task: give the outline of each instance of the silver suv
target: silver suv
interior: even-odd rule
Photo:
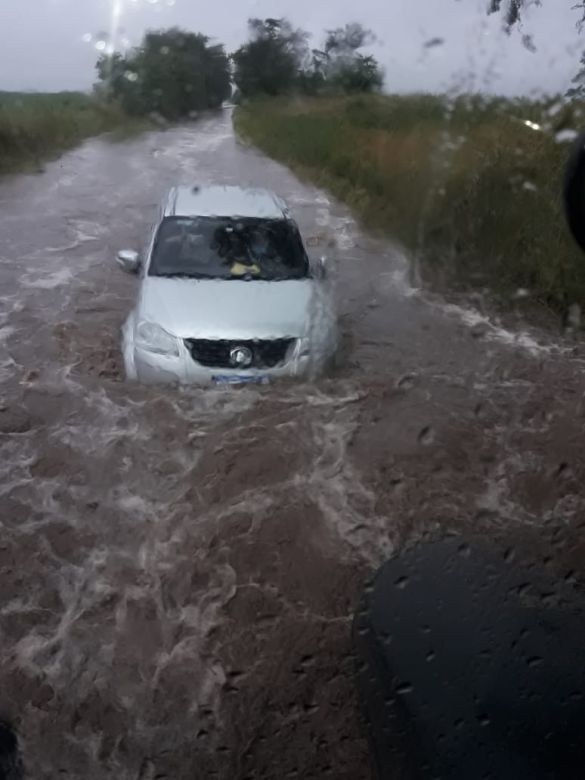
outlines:
[[[169,382],[231,384],[249,382],[264,383],[274,378],[308,376],[321,370],[336,355],[337,327],[324,258],[312,263],[308,258],[298,228],[285,203],[269,191],[214,186],[205,188],[174,187],[164,203],[145,256],[129,250],[118,252],[117,261],[125,271],[141,275],[137,303],[123,327],[123,352],[127,377],[144,382]]]

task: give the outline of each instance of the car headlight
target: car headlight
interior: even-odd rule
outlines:
[[[178,357],[180,354],[179,349],[178,340],[158,325],[147,321],[143,321],[138,326],[136,334],[136,345],[141,348],[147,351],[158,354]]]

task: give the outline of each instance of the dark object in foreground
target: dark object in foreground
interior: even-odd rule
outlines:
[[[522,570],[489,548],[468,546],[460,540],[453,539],[420,545],[386,563],[367,592],[354,623],[354,639],[358,662],[358,680],[369,728],[372,755],[379,779],[428,778],[447,780],[520,780],[576,780],[585,776],[585,741],[582,736],[585,717],[583,646],[585,641],[585,610],[577,594],[563,583],[562,587],[533,570]]]
[[[0,780],[20,780],[24,777],[22,765],[19,754],[18,739],[13,729],[6,723],[0,720]]]
[[[573,146],[565,171],[563,197],[566,218],[573,237],[581,249],[585,252],[585,130],[578,137]]]

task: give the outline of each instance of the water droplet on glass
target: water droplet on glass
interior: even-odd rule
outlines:
[[[430,39],[424,43],[423,47],[427,49],[435,48],[444,45],[445,41],[444,39],[439,37],[435,37]]]
[[[419,434],[418,439],[419,444],[424,446],[428,446],[432,445],[435,439],[435,435],[433,430],[431,426],[427,426],[423,428]]]
[[[529,658],[527,662],[529,667],[533,668],[538,666],[542,664],[544,659],[542,657],[534,656]]]
[[[404,576],[402,576],[394,583],[396,587],[402,590],[405,589],[405,588],[408,583],[408,577]]]
[[[479,322],[474,325],[471,329],[471,336],[476,339],[484,338],[488,334],[491,329],[489,323],[485,322]]]
[[[398,380],[396,385],[399,389],[408,390],[412,389],[414,387],[416,376],[412,374],[407,374],[402,377]]]
[[[431,662],[436,658],[436,654],[434,651],[430,651],[427,655],[426,658],[427,662]]]
[[[491,721],[487,715],[481,715],[478,717],[478,721],[482,727],[486,727],[489,726]]]
[[[396,692],[400,695],[402,695],[410,693],[413,691],[413,687],[411,683],[409,682],[406,682],[399,684],[396,689]]]
[[[512,548],[508,548],[504,553],[504,560],[508,563],[512,562],[514,560],[515,556],[515,550]]]
[[[551,118],[555,117],[563,110],[565,106],[565,102],[561,100],[556,102],[551,106],[549,108],[546,113]]]
[[[556,143],[560,144],[565,143],[571,143],[576,140],[578,134],[576,130],[567,128],[557,132],[555,135],[555,139]]]
[[[579,304],[574,303],[569,306],[566,313],[565,318],[565,327],[566,331],[574,331],[580,328],[581,322],[581,308]]]

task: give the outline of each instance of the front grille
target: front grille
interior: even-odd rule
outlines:
[[[185,339],[185,344],[194,360],[205,367],[235,369],[239,368],[272,369],[284,363],[288,352],[295,340],[287,337],[287,339],[263,340],[221,340]],[[249,349],[252,357],[251,362],[246,365],[240,365],[232,360],[231,353],[239,348]]]

